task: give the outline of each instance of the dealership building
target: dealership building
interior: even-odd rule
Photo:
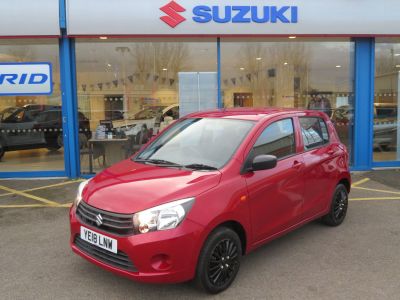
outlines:
[[[274,107],[319,109],[326,112],[334,123],[341,139],[350,150],[352,170],[371,170],[377,168],[400,167],[400,2],[395,0],[374,1],[266,0],[154,0],[148,1],[126,0],[4,0],[0,5],[0,178],[53,177],[70,177],[91,176],[112,164],[128,157],[153,134],[185,114],[203,109],[241,107]]]

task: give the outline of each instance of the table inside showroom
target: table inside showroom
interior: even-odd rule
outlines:
[[[109,166],[114,164],[126,158],[126,147],[129,142],[129,138],[115,138],[111,139],[92,139],[88,140],[89,150],[89,169],[90,173],[93,173],[93,165],[94,147],[96,144],[104,147],[104,153],[102,153],[105,166]]]

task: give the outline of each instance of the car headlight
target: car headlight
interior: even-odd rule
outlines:
[[[82,199],[82,193],[87,184],[89,183],[90,179],[82,182],[81,182],[78,188],[78,191],[73,205],[76,207],[78,206]]]
[[[133,217],[134,229],[135,233],[144,233],[175,228],[182,222],[186,215],[190,210],[194,202],[195,198],[188,198],[172,202],[148,209],[134,214]]]

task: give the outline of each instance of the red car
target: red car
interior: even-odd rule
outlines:
[[[145,282],[160,283],[182,282],[195,279],[200,286],[210,293],[219,293],[231,284],[238,272],[242,255],[246,254],[265,243],[316,219],[320,219],[328,225],[336,226],[342,223],[346,215],[351,181],[346,147],[341,143],[329,118],[323,113],[312,111],[273,109],[226,109],[188,115],[173,124],[152,140],[132,158],[121,162],[103,171],[92,179],[81,184],[75,202],[70,211],[71,235],[70,244],[74,252],[100,267],[126,277]]]

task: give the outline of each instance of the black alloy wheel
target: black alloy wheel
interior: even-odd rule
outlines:
[[[348,193],[347,189],[343,184],[339,184],[336,188],[333,195],[332,200],[330,212],[321,219],[326,224],[330,226],[337,226],[341,224],[344,220],[346,216],[348,207]]]
[[[196,280],[199,286],[206,291],[213,294],[221,292],[229,287],[234,280],[239,270],[240,264],[240,259],[242,255],[242,251],[241,242],[237,234],[229,228],[221,227],[214,231],[207,240],[202,250],[197,269]]]
[[[217,286],[222,286],[230,280],[236,269],[239,263],[238,260],[238,250],[235,244],[232,240],[226,239],[219,242],[212,252],[208,265],[207,273],[209,281],[213,284]]]

